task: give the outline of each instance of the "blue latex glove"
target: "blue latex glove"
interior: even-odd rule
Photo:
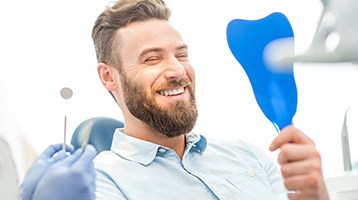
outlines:
[[[27,172],[21,185],[20,186],[20,199],[23,200],[31,200],[34,192],[39,181],[51,165],[65,158],[66,157],[65,153],[66,152],[62,150],[62,144],[55,144],[49,146],[33,163],[30,168]],[[72,153],[74,150],[73,146],[67,144],[66,151]]]
[[[62,199],[70,200],[90,200],[95,198],[95,173],[92,161],[97,153],[95,148],[91,145],[87,145],[85,149],[78,149],[71,155],[66,156],[64,151],[62,151],[62,144],[56,144],[49,147],[38,157],[27,173],[21,186],[20,189],[21,200],[64,200]],[[73,152],[73,146],[67,146],[67,151],[71,153]],[[57,156],[53,156],[56,154],[57,152]]]
[[[49,167],[48,168],[43,176],[38,183],[32,199],[35,200],[90,200],[95,199],[95,172],[92,160],[97,155],[96,149],[92,145],[88,145],[83,149],[77,149],[73,154],[62,159],[56,162]]]

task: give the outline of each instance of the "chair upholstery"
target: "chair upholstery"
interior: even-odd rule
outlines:
[[[110,149],[113,137],[113,134],[116,128],[120,128],[124,127],[124,123],[118,120],[108,117],[93,117],[82,122],[75,130],[73,134],[71,140],[71,144],[76,148],[74,149],[80,148],[84,146],[84,144],[92,144],[96,149],[98,153],[102,151]]]

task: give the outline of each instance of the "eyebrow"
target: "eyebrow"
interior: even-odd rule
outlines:
[[[188,46],[185,44],[183,44],[179,46],[175,49],[177,50],[188,49]]]
[[[142,51],[141,52],[139,56],[139,58],[143,57],[144,55],[150,52],[161,52],[162,50],[162,49],[158,47],[154,47],[152,48],[147,48]]]
[[[140,58],[144,56],[146,54],[150,52],[162,52],[163,50],[162,48],[158,47],[153,47],[151,48],[147,48],[142,51],[141,52],[139,56]],[[176,46],[176,50],[188,49],[187,48],[189,47],[185,44],[183,44],[181,45],[177,47]]]

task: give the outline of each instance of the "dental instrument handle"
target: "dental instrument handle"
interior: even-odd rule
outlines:
[[[62,148],[65,152],[66,148],[66,137],[67,123],[67,116],[65,113],[64,120],[64,133],[63,137],[64,139]]]
[[[66,100],[70,99],[73,95],[73,91],[69,88],[67,87],[65,87],[61,89],[60,94],[62,98]],[[63,142],[63,146],[62,147],[65,152],[66,148],[66,137],[67,121],[67,115],[65,111],[64,122],[64,127],[63,140],[64,138]]]

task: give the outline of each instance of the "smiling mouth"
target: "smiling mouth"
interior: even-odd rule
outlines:
[[[163,96],[173,96],[178,95],[183,93],[185,89],[185,87],[181,87],[181,88],[169,90],[165,90],[157,91],[157,93]]]

